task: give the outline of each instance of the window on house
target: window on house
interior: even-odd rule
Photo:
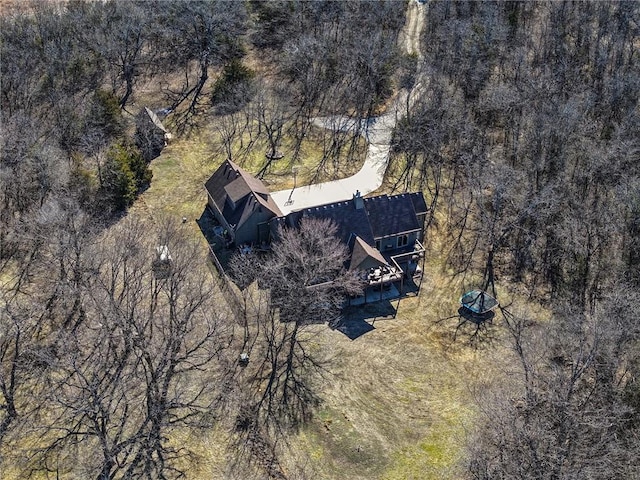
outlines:
[[[381,244],[380,240],[376,240],[375,242],[375,246],[378,251],[380,251],[381,247]]]
[[[408,243],[408,235],[402,235],[398,237],[397,238],[397,247],[399,248],[407,245]]]

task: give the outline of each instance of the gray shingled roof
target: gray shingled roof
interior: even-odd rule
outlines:
[[[351,252],[351,265],[356,267],[364,263],[386,263],[383,256],[374,247],[376,240],[395,235],[417,231],[421,228],[418,216],[427,212],[427,207],[422,193],[412,193],[389,196],[387,195],[365,198],[360,208],[356,208],[356,203],[352,200],[311,207],[290,213],[285,217],[273,200],[264,184],[231,161],[225,161],[206,182],[205,186],[212,199],[230,225],[241,226],[253,213],[256,209],[264,208],[273,213],[272,226],[279,225],[293,227],[297,226],[303,217],[329,219],[336,225],[338,238],[348,246]]]
[[[352,249],[353,243],[349,243],[353,236],[357,236],[369,245],[374,246],[377,239],[420,230],[421,226],[416,215],[427,212],[427,210],[422,193],[410,193],[391,196],[383,195],[364,199],[364,208],[356,209],[354,201],[344,201],[302,209],[291,213],[282,219],[277,220],[277,224],[292,227],[297,226],[303,217],[329,219],[337,226],[337,237]]]
[[[236,203],[250,193],[251,193],[251,189],[240,175],[236,179],[227,184],[224,188],[225,194],[226,192],[228,198],[234,202],[234,204]]]
[[[270,211],[276,216],[281,217],[282,213],[271,197],[265,185],[260,181],[231,161],[225,161],[205,183],[205,187],[214,202],[229,224],[238,227],[244,223],[257,208],[263,207]],[[226,201],[230,199],[233,203]]]
[[[421,226],[418,222],[412,196],[408,194],[402,194],[393,196],[383,195],[369,198],[365,198],[365,207],[373,234],[374,239],[382,238],[408,232],[420,230]]]
[[[156,114],[152,110],[147,107],[143,107],[148,117],[153,124],[159,129],[165,133],[169,133],[168,132]]]
[[[370,224],[365,209],[356,209],[353,201],[344,201],[305,209],[300,212],[303,216],[315,218],[330,219],[337,227],[337,235],[343,243],[348,244],[351,234],[356,235],[371,245],[375,243]]]
[[[426,214],[428,210],[423,194],[419,192],[415,192],[406,194],[411,198],[413,205],[416,214]]]
[[[356,236],[353,241],[353,247],[350,248],[352,252],[349,267],[350,270],[365,269],[375,266],[383,265],[390,266],[383,256],[377,249],[370,245],[359,237]]]

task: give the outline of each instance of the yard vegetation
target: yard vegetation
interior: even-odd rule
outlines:
[[[640,477],[640,325],[636,317],[640,269],[640,123],[638,118],[640,9],[636,2],[458,2],[435,0],[420,6],[402,1],[103,1],[4,2],[0,14],[1,97],[0,203],[0,477],[43,479],[406,479],[607,479]],[[422,190],[430,208],[425,234],[426,260],[420,296],[339,312],[340,299],[356,287],[340,268],[344,252],[335,245],[331,225],[311,223],[299,231],[283,232],[270,257],[241,256],[232,261],[234,277],[244,289],[241,308],[228,302],[197,223],[206,205],[203,182],[227,158],[260,177],[272,191],[348,176],[359,170],[367,148],[363,135],[319,129],[310,121],[316,116],[345,115],[361,119],[384,111],[401,88],[412,88],[413,101],[394,130],[391,158],[380,194]],[[458,298],[473,287],[490,290],[501,302],[491,324],[460,323]],[[152,160],[136,135],[136,116],[146,106],[157,112],[174,139]],[[311,280],[339,275],[341,289],[308,289]],[[366,323],[370,331],[353,341],[341,332],[342,325]]]

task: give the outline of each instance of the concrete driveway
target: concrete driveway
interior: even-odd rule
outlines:
[[[353,130],[360,122],[360,130],[369,143],[365,161],[360,171],[348,178],[318,184],[302,186],[290,189],[272,192],[271,196],[284,215],[296,210],[319,205],[351,199],[354,193],[359,190],[363,196],[381,187],[388,164],[393,128],[406,111],[408,91],[402,90],[387,113],[381,116],[362,120],[357,120],[340,116],[315,118],[311,123],[320,127],[344,131]],[[412,92],[418,89],[420,85],[416,85]]]
[[[352,131],[359,125],[359,130],[365,137],[369,144],[364,164],[360,171],[348,178],[312,185],[301,186],[291,189],[273,192],[271,196],[284,215],[304,208],[351,199],[356,190],[365,195],[379,188],[382,184],[388,164],[393,130],[399,119],[403,117],[407,109],[424,89],[425,80],[423,75],[419,73],[417,82],[411,91],[401,90],[386,114],[380,116],[366,119],[355,119],[339,116],[313,118],[312,123],[318,127],[343,131]],[[423,5],[411,2],[408,7],[404,46],[409,53],[419,53],[419,39],[423,24],[422,17]]]

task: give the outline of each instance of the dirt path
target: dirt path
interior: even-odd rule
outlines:
[[[415,0],[409,2],[407,13],[407,19],[402,34],[405,52],[411,55],[417,55],[420,59],[422,56],[420,49],[420,35],[424,27],[424,5]]]
[[[382,185],[389,159],[391,138],[394,127],[424,88],[425,81],[419,73],[416,84],[411,91],[401,90],[386,113],[381,116],[358,120],[339,116],[316,118],[311,121],[316,125],[325,128],[345,131],[352,130],[359,124],[360,130],[369,143],[364,164],[360,171],[348,178],[312,185],[297,187],[292,190],[283,190],[272,193],[272,197],[284,215],[296,210],[351,199],[356,190],[365,195],[376,190]],[[399,41],[408,54],[416,53],[420,58],[420,37],[424,23],[424,5],[412,0],[408,7],[406,24]]]

